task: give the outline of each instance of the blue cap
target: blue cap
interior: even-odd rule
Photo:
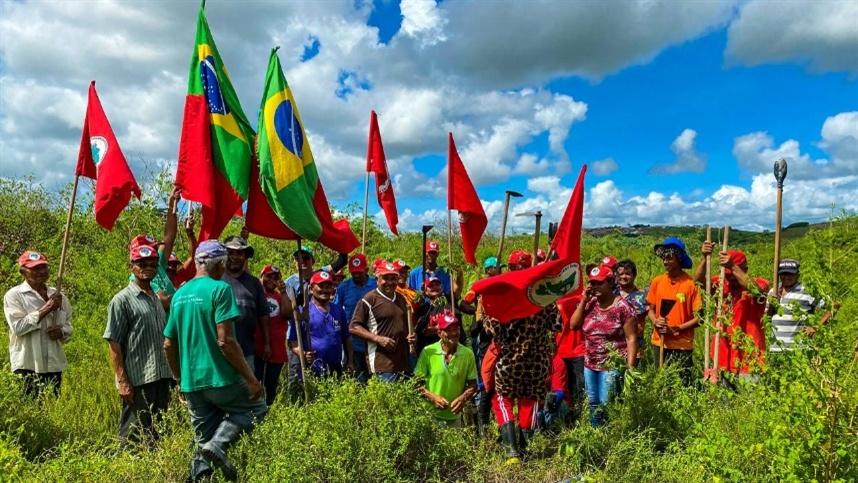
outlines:
[[[212,259],[227,256],[227,249],[221,242],[215,239],[211,239],[201,242],[195,251],[195,259],[200,260]]]
[[[657,244],[654,248],[656,255],[661,256],[660,252],[667,248],[675,248],[680,252],[678,257],[680,262],[681,268],[686,269],[692,269],[693,263],[687,252],[686,246],[682,240],[676,237],[666,237],[662,244]]]
[[[485,269],[487,269],[493,267],[499,267],[499,263],[498,262],[497,257],[492,256],[487,258],[486,258],[483,265]]]

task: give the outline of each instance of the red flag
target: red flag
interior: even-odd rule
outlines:
[[[376,111],[371,111],[366,171],[375,173],[376,192],[379,205],[384,211],[387,223],[391,231],[394,235],[398,235],[397,227],[398,221],[398,216],[393,188],[389,177],[385,155],[380,132],[378,125]]]
[[[475,251],[487,225],[487,218],[477,193],[457,152],[452,133],[449,134],[448,171],[448,209],[456,209],[459,214],[459,220],[465,260],[471,264],[476,264]]]
[[[130,201],[132,194],[139,199],[141,192],[123,154],[99,100],[95,87],[95,81],[92,81],[89,88],[87,109],[83,127],[75,175],[96,179],[94,208],[96,221],[107,230],[112,229],[118,216]]]
[[[585,164],[581,170],[576,184],[554,240],[561,240],[563,245],[558,244],[551,246],[560,257],[524,270],[509,272],[493,277],[483,279],[475,283],[472,290],[480,296],[486,314],[503,322],[531,316],[563,297],[579,292],[582,288],[580,268],[580,244],[583,213]]]
[[[295,240],[300,238],[282,222],[270,206],[267,199],[260,186],[258,162],[254,156],[249,187],[248,203],[246,211],[245,225],[250,233],[270,238],[288,240]],[[322,225],[322,234],[317,242],[339,253],[349,253],[361,244],[351,229],[349,222],[345,219],[334,221],[331,215],[330,209],[321,183],[314,199],[314,204],[320,221]]]

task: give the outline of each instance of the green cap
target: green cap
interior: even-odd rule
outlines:
[[[302,245],[300,251],[299,250],[295,250],[292,255],[295,257],[299,255],[299,252],[306,252],[308,254],[312,257],[314,257],[314,255],[312,247],[308,245]]]

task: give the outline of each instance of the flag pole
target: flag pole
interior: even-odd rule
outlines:
[[[718,305],[716,308],[716,328],[714,340],[713,369],[711,379],[712,383],[717,383],[719,375],[719,356],[721,325],[721,318],[723,310],[725,275],[725,267],[722,265],[720,269],[718,293]],[[726,252],[728,247],[728,241],[730,228],[729,225],[725,225],[722,246],[722,251]]]
[[[451,280],[450,289],[451,305],[454,317],[455,315],[455,309],[456,305],[455,300],[455,294],[453,288],[453,282],[454,278],[453,271],[452,240],[453,240],[452,217],[451,212],[453,211],[448,208],[447,212],[448,224],[448,253],[450,268],[450,282]]]
[[[56,291],[61,292],[63,280],[65,264],[67,253],[73,215],[74,207],[76,200],[76,196],[80,177],[79,175],[75,175],[67,216],[64,232],[56,283]]]
[[[705,284],[707,297],[706,302],[704,326],[704,379],[707,376],[710,369],[710,330],[709,325],[711,310],[711,254],[705,256]],[[711,226],[706,225],[706,242],[711,243]]]
[[[364,200],[363,221],[363,227],[361,245],[361,253],[366,253],[365,246],[367,235],[368,204],[370,174],[368,170],[365,175],[365,196]]]
[[[299,290],[303,296],[303,309],[299,314],[297,308],[297,296],[293,310],[295,321],[296,338],[300,354],[299,361],[301,374],[301,378],[304,395],[305,403],[309,403],[309,396],[306,379],[305,353],[302,334],[301,323],[308,319],[307,309],[308,309],[308,294],[305,288],[304,279],[301,273],[300,263],[300,259],[302,248],[302,242],[300,237],[297,241],[298,258],[296,258],[296,263],[298,272],[299,284]]]
[[[772,287],[773,287],[775,296],[778,296],[779,281],[778,278],[778,269],[780,260],[781,238],[783,183],[787,173],[787,163],[785,159],[781,159],[774,163],[774,173],[777,183],[777,196],[776,201],[775,224],[774,253]]]

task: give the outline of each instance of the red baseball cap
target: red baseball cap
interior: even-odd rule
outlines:
[[[396,270],[396,266],[392,263],[382,259],[379,263],[377,263],[374,270],[377,277],[382,277],[386,275],[393,274],[397,275],[400,273]]]
[[[611,256],[606,256],[601,259],[600,264],[606,266],[612,270],[612,271],[615,270],[618,263],[618,261],[615,257]]]
[[[326,271],[317,271],[312,274],[309,281],[311,285],[317,285],[326,282],[332,283],[334,282],[332,274]]]
[[[48,261],[46,257],[42,254],[38,252],[29,250],[24,252],[19,256],[18,261],[19,267],[34,268],[41,265],[47,265]]]
[[[139,244],[131,247],[130,250],[130,259],[132,262],[135,261],[150,258],[158,258],[158,253],[157,248],[154,246],[143,244]]]
[[[174,254],[176,253],[171,253],[168,260],[168,263],[178,263],[180,262],[179,258]]]
[[[547,253],[541,248],[537,250],[536,257],[538,261],[545,261],[547,258]]]
[[[530,253],[526,251],[522,250],[515,250],[510,253],[508,260],[508,265],[511,265],[529,267],[532,265],[532,257]]]
[[[274,273],[275,274],[281,274],[281,272],[279,268],[273,265],[269,264],[264,266],[261,271],[260,276],[261,277],[265,276],[265,275]]]
[[[349,273],[366,273],[368,266],[366,256],[362,253],[358,253],[350,258],[349,263]]]
[[[589,280],[599,282],[605,281],[607,279],[613,277],[614,274],[610,267],[606,265],[599,265],[594,267],[589,271],[588,276]]]
[[[441,279],[436,276],[430,276],[425,279],[424,283],[424,287],[428,287],[432,282],[437,282],[441,283]]]
[[[449,311],[445,310],[436,314],[432,316],[431,321],[431,325],[435,326],[440,330],[444,330],[452,326],[460,324],[456,316]]]
[[[747,265],[747,258],[744,252],[740,250],[728,250],[727,253],[734,265],[745,268]],[[729,272],[732,270],[725,269]]]
[[[410,269],[411,267],[408,263],[401,259],[396,259],[393,263],[396,268],[397,271],[400,272],[404,269],[406,268]]]
[[[150,235],[146,234],[140,234],[135,237],[130,241],[129,246],[130,250],[138,246],[145,245],[152,247],[156,247],[160,242]]]
[[[431,240],[426,242],[425,247],[425,252],[429,253],[430,252],[434,252],[438,253],[440,250],[440,245],[435,241],[431,241]]]

